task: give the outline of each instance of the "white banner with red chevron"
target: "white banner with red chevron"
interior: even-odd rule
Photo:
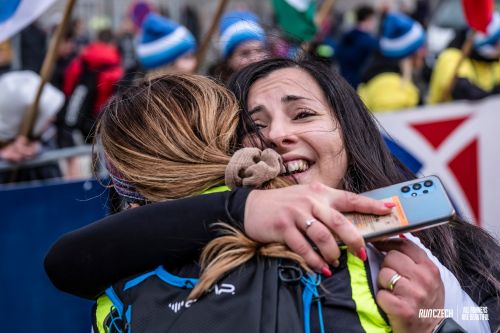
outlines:
[[[376,114],[377,119],[388,135],[385,140],[394,154],[419,176],[436,175],[440,177],[459,213],[467,220],[483,227],[500,240],[500,220],[497,210],[500,206],[500,97],[491,97],[478,102],[457,102],[417,108],[390,113]]]

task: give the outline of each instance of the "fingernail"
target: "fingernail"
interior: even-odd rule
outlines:
[[[321,270],[322,274],[327,277],[331,277],[332,275],[332,273],[327,266],[324,266]]]
[[[336,267],[335,268],[339,267],[340,263],[339,260],[334,260],[332,264],[332,266]]]
[[[407,237],[403,234],[399,234],[399,237],[403,239],[407,239]]]
[[[366,261],[367,257],[366,250],[363,246],[358,252],[357,255],[362,261]]]
[[[388,208],[393,208],[397,205],[395,203],[391,202],[384,202],[384,206]]]

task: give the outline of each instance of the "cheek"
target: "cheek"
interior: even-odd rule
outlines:
[[[239,56],[235,54],[233,54],[228,60],[228,64],[230,68],[234,70],[238,70],[240,66],[241,60]]]
[[[262,149],[264,148],[264,144],[261,141],[257,135],[248,134],[243,138],[242,143],[243,147],[256,147]]]
[[[333,151],[330,151],[328,155],[324,156],[321,160],[320,169],[321,180],[327,185],[333,188],[342,189],[342,181],[347,172],[347,158],[345,150],[346,149],[340,148]]]
[[[322,135],[321,139],[317,138],[315,144],[317,154],[322,171],[327,171],[331,176],[332,186],[336,186],[338,182],[345,174],[347,166],[347,157],[341,137],[339,132],[335,132],[323,135]]]
[[[255,140],[253,140],[251,135],[247,135],[243,138],[242,143],[242,145],[245,147],[253,147],[253,141]]]
[[[344,164],[345,156],[345,152],[344,147],[342,141],[340,141],[338,137],[331,136],[331,140],[323,140],[317,145],[318,149],[318,154],[321,160],[326,162],[326,163],[336,167],[340,165]]]

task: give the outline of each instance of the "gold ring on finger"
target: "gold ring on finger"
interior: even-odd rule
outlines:
[[[387,288],[388,290],[392,292],[394,290],[396,283],[400,280],[402,276],[397,273],[395,273],[391,278],[388,283]]]

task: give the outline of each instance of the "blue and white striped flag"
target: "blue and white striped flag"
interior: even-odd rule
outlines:
[[[55,3],[55,0],[0,0],[0,42],[7,40],[28,25],[34,21],[53,4]]]

